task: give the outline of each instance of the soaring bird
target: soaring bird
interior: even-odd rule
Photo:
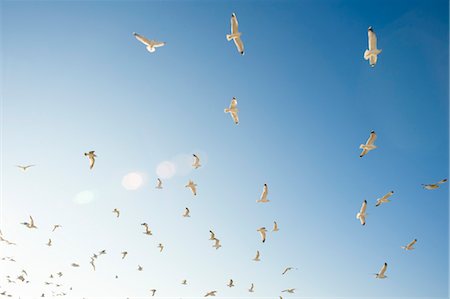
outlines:
[[[410,242],[410,243],[405,246],[401,246],[401,248],[407,250],[412,250],[416,248],[413,247],[417,241],[417,239],[414,239],[414,240]]]
[[[149,228],[148,224],[147,223],[143,223],[140,225],[144,226],[145,230],[145,232],[142,232],[147,235],[152,235],[152,233],[150,229]]]
[[[287,272],[291,270],[296,269],[296,268],[291,267],[287,267],[287,269],[286,267],[282,273],[282,275],[286,274]]]
[[[360,157],[362,157],[368,153],[369,151],[373,150],[378,147],[374,145],[374,143],[377,137],[375,131],[371,131],[370,135],[368,139],[365,144],[361,144],[359,148],[363,150],[362,151],[360,155]]]
[[[117,218],[119,218],[120,214],[120,212],[117,208],[113,208],[115,209],[111,212],[115,213]]]
[[[26,227],[31,229],[33,229],[31,228],[37,229],[37,228],[34,223],[34,221],[32,217],[33,216],[29,216],[30,220],[30,222],[24,222],[20,224],[27,226]]]
[[[256,201],[259,203],[266,203],[270,201],[267,198],[268,192],[268,188],[267,184],[264,184],[262,193],[261,194],[260,199]]]
[[[295,288],[290,288],[292,289],[286,289],[281,292],[294,293],[295,292]]]
[[[263,244],[264,243],[266,239],[266,233],[267,231],[265,227],[262,227],[257,230],[260,233]]]
[[[50,247],[51,245],[52,247],[52,241],[50,238],[46,244],[46,245]]]
[[[227,34],[226,37],[228,41],[234,40],[234,42],[237,48],[238,52],[242,55],[244,55],[244,46],[242,41],[241,38],[242,33],[238,31],[238,21],[236,16],[235,13],[232,13],[231,18],[231,34]]]
[[[254,283],[252,283],[250,288],[247,290],[250,292],[254,292]]]
[[[191,180],[189,180],[188,184],[184,186],[187,188],[190,188],[194,196],[197,194],[196,191],[197,184],[196,184]]]
[[[356,214],[356,219],[359,219],[362,225],[365,225],[366,221],[365,223],[366,214],[367,202],[368,201],[364,200],[361,207],[360,211]]]
[[[213,246],[212,247],[216,248],[216,250],[220,248],[221,247],[223,246],[220,244],[220,240],[215,238],[214,240],[215,242]]]
[[[364,58],[365,60],[369,60],[370,66],[373,67],[376,65],[377,61],[377,57],[382,51],[381,49],[377,49],[377,38],[375,33],[371,25],[368,29],[368,48],[370,49],[365,50],[364,54]]]
[[[257,250],[255,258],[253,258],[253,261],[258,261],[256,262],[260,261],[260,254],[259,250]]]
[[[382,197],[377,199],[376,206],[377,207],[384,203],[390,202],[389,198],[394,194],[394,191],[391,191]]]
[[[138,264],[138,269],[136,270],[140,271],[143,271],[143,267],[139,265]]]
[[[237,101],[235,97],[233,97],[230,104],[229,108],[225,108],[224,111],[226,113],[230,113],[232,117],[235,124],[237,125],[239,122],[238,114]]]
[[[156,289],[152,289],[149,291],[153,294],[151,295],[154,296],[156,292]]]
[[[274,223],[273,227],[272,232],[276,232],[279,231],[278,225],[276,221],[274,221]]]
[[[209,240],[215,240],[215,235],[213,231],[212,230],[208,231],[210,232],[210,236]]]
[[[162,252],[164,248],[163,244],[161,243],[160,242],[158,246],[157,246],[160,250],[160,252]]]
[[[217,291],[210,291],[206,293],[204,297],[212,296],[216,296]]]
[[[446,183],[449,180],[445,179],[444,179],[436,183],[432,184],[422,184],[423,188],[428,190],[432,190],[437,189],[441,186],[438,185]]]
[[[23,165],[25,166],[20,165],[16,165],[16,167],[20,168],[21,170],[25,172],[25,170],[26,172],[28,168],[35,166],[34,164],[32,165]]]
[[[193,154],[194,160],[193,164],[192,165],[193,168],[196,169],[200,167],[201,167],[200,160],[200,158],[195,154]]]
[[[57,228],[61,228],[62,226],[58,224],[57,224],[53,226],[53,228],[52,232],[54,232]]]
[[[75,263],[72,263],[71,266],[74,267],[79,267],[79,264]]]
[[[92,266],[94,271],[96,271],[96,268],[95,261],[92,257],[90,263]]]
[[[155,188],[158,189],[162,189],[163,188],[162,185],[162,181],[159,177],[157,180],[157,184]]]
[[[386,277],[385,273],[387,269],[387,263],[384,263],[384,264],[380,270],[378,274],[377,272],[375,275],[376,278],[381,279],[387,278],[387,275]]]
[[[106,250],[105,249],[100,251],[99,251],[98,255],[100,256],[101,255],[105,255],[106,254]]]
[[[227,283],[228,288],[229,286],[230,288],[235,286],[234,283],[233,279],[230,279],[228,285]]]
[[[127,251],[123,251],[122,253],[121,251],[122,259],[123,259],[127,256],[128,252]]]
[[[190,217],[190,212],[189,207],[188,209],[186,206],[185,211],[182,216],[185,217]]]
[[[154,40],[150,40],[142,36],[135,32],[133,32],[133,34],[137,40],[138,40],[145,45],[146,45],[146,49],[151,53],[155,52],[157,47],[161,47],[165,45],[167,43]]]
[[[187,280],[185,279],[183,280],[182,280],[181,284],[183,285],[187,285]]]
[[[83,154],[88,157],[90,164],[90,169],[92,169],[93,168],[95,163],[95,159],[97,156],[95,153],[95,151],[90,151]]]

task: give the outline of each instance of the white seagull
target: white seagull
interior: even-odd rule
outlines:
[[[236,16],[235,13],[232,13],[231,18],[231,34],[227,34],[226,37],[228,41],[234,40],[234,42],[237,48],[238,52],[242,55],[244,55],[244,47],[243,43],[241,39],[241,35],[242,33],[238,31],[238,21]]]
[[[197,194],[196,191],[197,184],[196,184],[191,180],[189,180],[188,184],[184,186],[187,188],[190,188],[194,196]]]
[[[278,225],[276,221],[274,221],[274,225],[272,231],[273,232],[275,232],[279,231]]]
[[[115,210],[111,211],[116,214],[116,218],[119,218],[120,214],[120,211],[116,208],[113,209]]]
[[[384,203],[386,203],[390,202],[389,198],[394,194],[394,191],[391,191],[382,197],[377,199],[376,206],[377,207]]]
[[[216,296],[217,291],[209,291],[211,292],[207,292],[204,297],[212,296]]]
[[[26,172],[28,168],[35,166],[34,164],[32,165],[27,165],[23,166],[21,165],[17,165],[15,166],[21,169],[21,170],[25,172],[25,170]]]
[[[294,293],[295,292],[295,288],[290,288],[292,289],[286,289],[281,292]]]
[[[263,244],[264,243],[266,239],[266,233],[267,231],[265,227],[262,227],[257,230],[260,233]]]
[[[374,143],[377,137],[375,131],[371,131],[370,135],[367,141],[366,140],[366,144],[362,144],[360,145],[360,149],[362,149],[360,156],[361,157],[365,156],[369,151],[373,150],[378,147],[374,145]]]
[[[51,245],[52,247],[52,241],[50,238],[46,244],[46,245],[50,247]]]
[[[229,286],[230,288],[235,286],[234,283],[233,279],[230,279],[228,285],[227,283],[228,288]]]
[[[88,157],[90,164],[90,168],[91,170],[94,166],[95,162],[95,158],[97,157],[95,153],[95,151],[90,151],[83,154]]]
[[[29,216],[30,220],[29,224],[28,222],[24,222],[20,224],[27,226],[26,227],[31,229],[33,229],[31,228],[37,229],[37,228],[34,223],[34,221],[32,217],[33,216]]]
[[[417,239],[414,239],[414,240],[410,242],[410,243],[405,246],[401,246],[401,248],[407,250],[407,251],[415,249],[414,246],[417,241]]]
[[[361,207],[360,211],[356,214],[356,219],[359,219],[362,225],[365,225],[366,223],[365,219],[367,214],[366,215],[367,202],[368,201],[364,200]]]
[[[167,43],[154,40],[150,40],[142,36],[135,32],[133,32],[133,34],[137,40],[138,40],[145,45],[146,45],[146,49],[151,53],[155,52],[157,47],[161,47],[165,45]]]
[[[194,161],[192,165],[193,168],[196,169],[200,167],[201,167],[200,161],[199,157],[195,154],[193,154],[194,160]]]
[[[158,189],[162,189],[163,188],[162,185],[162,181],[159,177],[157,180],[157,184],[155,188]]]
[[[256,262],[260,261],[260,254],[259,250],[257,250],[255,258],[254,257],[253,261],[258,261]]]
[[[185,217],[190,217],[190,212],[189,207],[188,209],[186,206],[185,211],[182,216]]]
[[[238,114],[237,101],[235,97],[233,97],[230,104],[229,108],[225,108],[224,111],[226,113],[230,113],[232,117],[235,124],[237,125],[239,122]]]
[[[369,60],[370,66],[373,67],[376,65],[377,61],[377,57],[382,51],[381,49],[377,49],[377,38],[375,33],[371,25],[368,29],[368,45],[369,49],[364,51],[364,58],[365,60]]]
[[[268,188],[267,184],[264,184],[262,193],[261,194],[260,199],[255,202],[260,203],[266,203],[270,201],[267,198],[268,192]]]
[[[296,269],[296,268],[291,267],[287,267],[287,269],[286,267],[282,273],[282,275],[286,274],[287,272],[291,270]]]
[[[438,185],[446,183],[449,180],[445,179],[444,179],[436,183],[432,184],[422,184],[423,188],[428,190],[432,190],[437,189],[441,186]]]
[[[387,269],[387,263],[384,263],[384,264],[380,270],[378,274],[377,272],[375,275],[376,278],[381,279],[387,278],[387,275],[386,277],[385,273]]]

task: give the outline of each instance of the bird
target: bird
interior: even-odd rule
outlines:
[[[157,180],[157,184],[155,188],[158,189],[163,189],[162,185],[162,181],[159,177]]]
[[[119,218],[120,214],[120,212],[117,208],[113,208],[115,209],[111,212],[116,213],[116,218]]]
[[[215,234],[212,230],[208,231],[210,232],[210,236],[209,240],[215,240]]]
[[[46,244],[46,245],[50,247],[51,245],[52,247],[52,241],[50,238]]]
[[[52,232],[54,232],[57,228],[61,228],[62,226],[58,224],[57,224],[53,226],[53,228]]]
[[[37,228],[34,223],[34,221],[32,217],[33,216],[29,216],[30,220],[29,224],[28,222],[24,222],[20,224],[27,226],[26,227],[31,229],[33,229],[31,228],[37,229]]]
[[[250,288],[247,290],[250,292],[254,292],[254,284],[252,283]]]
[[[223,246],[220,244],[220,240],[215,238],[214,240],[215,242],[213,246],[212,247],[216,248],[216,250],[220,248],[221,247]]]
[[[375,275],[376,278],[381,279],[387,278],[387,275],[386,277],[385,273],[387,269],[387,263],[384,263],[384,264],[380,270],[378,274],[377,272]]]
[[[151,53],[155,52],[156,50],[156,48],[161,47],[167,45],[165,44],[167,43],[154,40],[150,40],[143,36],[142,36],[135,32],[133,32],[133,34],[137,40],[138,40],[145,45],[146,45],[146,49]]]
[[[423,188],[428,190],[432,190],[437,189],[441,186],[438,185],[446,183],[449,180],[445,179],[444,179],[436,183],[432,184],[422,184]]]
[[[365,219],[367,214],[366,215],[367,202],[368,201],[364,200],[361,207],[360,211],[356,214],[356,219],[359,219],[362,225],[365,225],[366,223]]]
[[[296,269],[296,268],[291,267],[287,267],[287,269],[286,267],[282,273],[282,275],[286,274],[287,272],[291,270]]]
[[[197,184],[196,184],[191,180],[189,180],[188,184],[184,186],[187,188],[190,188],[194,196],[197,195],[196,190]]]
[[[414,239],[414,240],[410,242],[410,243],[405,246],[401,246],[401,248],[407,250],[407,251],[415,249],[413,246],[414,246],[417,241],[417,239]]]
[[[100,256],[101,255],[105,255],[106,254],[106,250],[105,249],[100,251],[99,251],[98,255]]]
[[[92,266],[94,271],[96,271],[95,261],[92,257],[90,263]]]
[[[257,230],[260,233],[263,244],[266,240],[266,233],[267,231],[265,227],[262,227]]]
[[[230,279],[228,285],[227,283],[228,288],[229,286],[230,288],[235,286],[234,283],[233,279]]]
[[[391,197],[394,193],[394,191],[391,191],[382,197],[377,199],[376,206],[377,207],[384,203],[390,202],[389,197]]]
[[[378,147],[374,145],[374,143],[377,137],[375,131],[371,131],[370,135],[368,139],[365,144],[361,144],[359,148],[363,150],[362,151],[360,155],[360,159],[361,158],[367,154],[368,152],[377,148]]]
[[[181,284],[183,285],[187,285],[187,280],[185,279],[183,280],[182,280]]]
[[[63,273],[61,272],[59,272],[57,273],[58,277],[62,277],[63,275]]]
[[[238,52],[242,55],[244,55],[244,46],[242,41],[241,38],[242,33],[238,31],[238,21],[235,13],[232,13],[231,18],[231,34],[227,34],[226,37],[228,41],[234,40],[234,42],[237,48]]]
[[[260,254],[259,250],[257,250],[255,258],[254,257],[253,261],[258,261],[256,262],[260,261]]]
[[[294,293],[295,292],[295,288],[290,288],[292,289],[286,289],[281,292]]]
[[[200,159],[198,156],[199,155],[193,154],[194,160],[193,165],[192,163],[192,167],[195,169],[198,169],[200,166],[201,168]]]
[[[144,223],[140,224],[145,227],[145,232],[142,232],[147,235],[152,235],[152,233],[150,229],[149,228],[148,224],[146,223]]]
[[[260,199],[256,201],[258,202],[256,203],[266,203],[270,201],[267,198],[268,192],[268,188],[267,184],[264,184],[262,193],[261,194]]]
[[[156,290],[157,289],[151,289],[150,291],[152,294],[152,296],[155,296]]]
[[[31,165],[27,165],[23,166],[21,165],[17,165],[15,166],[21,169],[21,170],[25,172],[25,171],[29,170],[27,169],[36,165],[33,164]]]
[[[274,221],[274,225],[272,231],[273,232],[275,232],[279,231],[278,225],[276,221]]]
[[[143,271],[143,267],[139,265],[138,264],[138,269],[136,270],[140,271]]]
[[[127,251],[123,251],[122,253],[121,251],[122,257],[123,260],[127,255],[129,253]]]
[[[161,243],[160,242],[158,246],[157,246],[160,250],[160,252],[162,252],[164,248],[163,244]]]
[[[92,169],[93,168],[95,163],[95,159],[97,156],[95,153],[95,151],[90,151],[83,154],[88,157],[90,164],[90,169]]]
[[[72,263],[71,266],[74,267],[79,267],[79,264],[75,263]]]
[[[212,296],[216,296],[217,291],[210,291],[206,293],[204,297]]]
[[[182,216],[185,217],[190,217],[190,212],[189,207],[188,209],[186,206],[185,211]]]
[[[381,49],[377,49],[377,37],[371,25],[368,29],[368,48],[370,49],[366,49],[364,53],[364,58],[365,60],[369,60],[369,63],[371,67],[375,67],[375,66],[377,62],[377,57],[382,51]]]
[[[237,103],[237,99],[234,97],[233,97],[230,104],[229,108],[225,108],[224,111],[226,113],[230,113],[233,120],[236,125],[239,123],[238,112]]]

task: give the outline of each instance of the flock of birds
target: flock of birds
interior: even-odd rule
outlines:
[[[364,53],[364,59],[369,61],[371,68],[376,65],[381,49],[377,49],[377,37],[372,27],[368,27],[368,48]],[[231,14],[231,33],[226,35],[226,39],[229,41],[233,40],[239,53],[244,56],[244,47],[238,27],[238,21],[235,13]],[[136,33],[133,33],[136,39],[145,45],[147,50],[151,53],[155,52],[156,48],[165,46],[167,43],[149,39]],[[375,142],[377,138],[375,131],[372,131],[366,143],[360,145],[361,152],[360,157],[363,157],[376,148]],[[237,103],[237,99],[233,97],[228,108],[223,109],[225,113],[229,113],[236,125],[239,123]],[[27,271],[23,270],[15,277],[7,275],[5,280],[9,283],[29,283]],[[62,287],[62,283],[58,282],[57,279],[63,277],[63,272],[51,273],[48,281],[44,281],[44,285],[54,285],[56,289]],[[360,209],[356,216],[362,225],[366,224],[367,212],[367,200],[364,200]],[[106,250],[102,250],[90,256],[90,264],[93,270],[96,271],[96,262],[101,256],[106,254]],[[377,207],[390,202],[390,198],[395,192],[391,191],[376,200],[375,206]],[[264,183],[262,192],[260,198],[255,202],[263,204],[270,202],[268,198],[268,185]],[[218,250],[222,247],[221,242],[211,229],[209,240],[213,242],[212,247]],[[447,182],[447,178],[435,183],[422,185],[425,190],[434,190],[439,188],[443,184]],[[93,170],[97,156],[94,151],[90,151],[83,154],[89,159],[89,168]],[[374,274],[376,278],[381,279],[387,278],[386,273],[388,265],[384,263],[378,273]],[[32,216],[29,216],[29,220],[20,224],[29,229],[38,229]],[[185,187],[189,189],[195,197],[197,194],[197,185],[194,181],[189,180]],[[256,230],[259,234],[261,238],[261,242],[265,243],[268,231],[265,227],[261,227]],[[201,160],[198,154],[193,154],[193,161],[192,166],[195,170],[201,167]],[[415,239],[400,248],[409,251],[414,249],[417,239]],[[143,234],[151,236],[152,232],[148,224],[144,222],[140,224],[144,229]],[[14,242],[7,240],[0,230],[0,242],[10,245],[16,245]],[[51,296],[66,296],[68,292],[53,290]],[[15,165],[20,169],[25,172],[36,165]],[[204,297],[215,296],[218,292],[216,289],[205,292]],[[158,177],[155,189],[163,189],[163,181]],[[274,220],[271,232],[275,233],[279,231],[278,223]],[[256,262],[260,262],[262,258],[258,249],[255,256],[252,260]],[[0,259],[3,261],[12,262],[16,262],[14,257],[7,256]],[[189,208],[186,207],[181,217],[191,217]],[[285,276],[288,272],[298,268],[292,267],[286,267],[281,274]],[[112,212],[116,218],[120,218],[120,209],[114,208]],[[291,294],[295,292],[295,288],[287,288],[280,292]],[[230,278],[226,286],[230,288],[235,287],[235,281]],[[0,296],[12,297],[13,295],[4,290],[0,294]],[[255,284],[252,282],[247,292],[255,292]],[[53,226],[52,233],[63,227],[59,224]],[[120,253],[122,260],[126,258],[128,254],[127,250]],[[164,249],[164,245],[160,242],[157,247],[161,253]],[[50,237],[45,245],[52,247],[52,240]],[[155,296],[157,289],[150,289],[151,296]],[[143,271],[144,269],[141,265],[137,265],[137,271]],[[70,265],[75,268],[81,266],[75,262]],[[188,284],[186,279],[181,281],[182,286]],[[45,297],[46,293],[42,293],[40,297]],[[6,289],[2,285],[0,288]],[[278,298],[282,299],[282,295]],[[68,289],[71,291],[72,287]]]

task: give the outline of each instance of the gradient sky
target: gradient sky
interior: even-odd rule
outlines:
[[[449,277],[449,223],[448,184],[429,192],[420,186],[448,177],[449,163],[449,76],[448,1],[322,1],[1,1],[2,192],[1,229],[17,246],[0,245],[0,256],[15,256],[17,263],[0,262],[0,289],[28,299],[56,288],[42,285],[51,273],[64,271],[62,291],[72,286],[71,297],[146,297],[154,287],[160,297],[198,297],[213,289],[222,297],[276,298],[284,288],[296,288],[297,292],[285,298],[394,297],[448,298]],[[382,52],[374,69],[363,59],[369,25],[374,27]],[[246,52],[241,58],[232,42],[226,41],[232,11],[237,14]],[[164,180],[164,190],[155,190],[158,165],[165,161],[175,166],[174,176]],[[151,54],[133,37],[132,31],[168,44]],[[377,149],[360,160],[359,144],[364,143],[372,130],[378,132]],[[126,190],[121,181],[128,173],[138,173],[144,181],[138,190]],[[237,97],[241,123],[235,127],[230,116],[223,113],[233,96]],[[22,268],[28,271],[31,284],[6,284],[5,275],[17,276]],[[270,227],[276,219],[281,231],[269,234],[265,244],[261,243],[256,229],[262,226]],[[367,224],[364,228],[355,217],[364,199],[369,202]],[[95,273],[89,264],[90,254],[106,248],[108,254],[98,259]],[[99,159],[91,172],[83,153],[95,149]],[[394,189],[391,203],[375,208],[375,199]],[[373,277],[385,261],[389,264],[388,279],[378,280]],[[257,204],[264,182],[269,185],[269,204]],[[191,155],[198,152],[204,165],[197,170],[190,169]],[[224,246],[216,251],[208,239],[212,228]],[[19,224],[33,215],[39,229],[31,231]],[[190,178],[198,184],[198,196],[194,197],[184,186]],[[416,250],[406,252],[399,248],[417,237]],[[140,224],[147,221],[155,235],[144,236]],[[15,164],[37,164],[24,174]],[[286,266],[299,267],[285,276],[280,275]],[[256,249],[261,251],[261,263],[252,262]],[[186,206],[191,210],[191,219],[180,217]],[[237,287],[229,289],[225,283],[232,277]],[[51,230],[56,222],[64,227],[52,234]],[[117,220],[112,213],[114,207],[123,213]],[[162,254],[155,246],[161,242],[166,246]],[[121,260],[120,251],[129,251],[127,259]],[[54,247],[44,246],[51,236]],[[254,282],[255,294],[246,291]],[[82,266],[76,269],[69,266],[74,261]],[[143,273],[136,270],[138,263],[144,267]],[[188,279],[188,286],[180,285],[182,279]]]

